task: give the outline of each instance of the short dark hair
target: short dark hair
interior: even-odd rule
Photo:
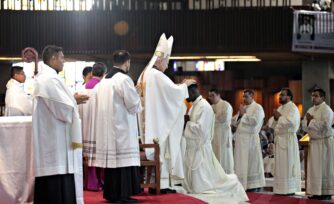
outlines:
[[[191,101],[196,99],[198,95],[200,95],[198,88],[198,85],[196,84],[192,84],[188,86],[188,90],[190,102]]]
[[[220,92],[217,90],[219,89],[213,88],[212,89],[211,88],[209,92],[213,92],[218,95],[220,95]]]
[[[23,71],[23,67],[19,66],[13,66],[11,69],[10,74],[11,78],[13,78],[15,74],[18,74]]]
[[[94,64],[93,67],[92,72],[93,76],[102,77],[107,71],[107,67],[104,63],[100,62],[98,62]]]
[[[326,93],[323,89],[319,88],[315,88],[315,90],[314,88],[312,92],[318,92],[320,96],[321,97],[326,98]]]
[[[282,91],[286,91],[287,92],[287,96],[290,96],[290,100],[294,99],[293,98],[293,94],[291,90],[289,88],[285,87],[280,90]]]
[[[113,64],[120,65],[124,63],[129,60],[130,60],[131,57],[129,52],[125,50],[118,50],[113,53]]]
[[[43,49],[43,52],[42,54],[43,62],[48,65],[49,62],[52,57],[53,56],[64,50],[62,49],[64,48],[53,45],[49,45],[47,46]]]
[[[254,91],[251,89],[246,89],[243,91],[243,93],[247,93],[252,96],[254,96]]]
[[[85,78],[89,73],[91,73],[93,68],[91,66],[87,66],[83,69],[82,74]]]

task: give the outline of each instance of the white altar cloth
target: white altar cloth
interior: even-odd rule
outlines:
[[[0,203],[7,204],[32,203],[33,199],[34,176],[33,171],[33,156],[32,125],[32,116],[13,116],[11,117],[0,117]]]

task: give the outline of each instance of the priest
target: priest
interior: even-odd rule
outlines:
[[[82,122],[83,142],[83,154],[85,163],[88,167],[88,169],[85,173],[85,186],[84,186],[86,190],[99,191],[103,189],[103,178],[102,180],[103,169],[94,166],[96,155],[96,143],[95,134],[96,130],[95,126],[96,120],[96,104],[97,92],[96,88],[99,83],[105,75],[107,68],[105,64],[100,62],[98,62],[93,65],[92,74],[93,72],[93,78],[86,83],[86,88],[79,92],[81,94],[89,96],[89,99],[86,103],[79,105],[79,111],[81,118]]]
[[[231,123],[233,111],[232,106],[226,101],[221,99],[219,91],[216,89],[211,89],[209,92],[209,99],[212,104],[212,107],[215,114],[215,122],[214,135],[212,143],[213,150],[218,160],[222,166],[226,173],[230,174],[234,173],[233,149],[232,144],[232,137],[233,137],[231,129]]]
[[[91,66],[87,66],[83,69],[82,73],[83,83],[81,84],[76,84],[76,91],[80,91],[84,89],[85,89],[86,83],[91,80],[93,76],[92,75],[92,68]]]
[[[300,159],[298,143],[298,139],[296,133],[298,131],[300,123],[300,115],[297,106],[292,102],[293,96],[292,91],[288,88],[283,88],[280,92],[279,97],[279,101],[281,105],[278,109],[273,111],[273,116],[269,123],[274,130],[275,140],[275,171],[273,191],[277,194],[289,195],[293,195],[297,192],[301,191],[301,178]]]
[[[243,90],[243,100],[244,104],[240,105],[239,111],[238,113],[232,122],[233,126],[236,128],[235,137],[234,161],[235,167],[235,171],[239,179],[246,191],[251,192],[258,192],[265,184],[264,170],[262,153],[260,143],[259,133],[263,124],[264,117],[264,113],[263,109],[261,105],[255,102],[254,97],[254,91],[250,89]]]
[[[130,53],[124,50],[119,50],[114,52],[113,57],[113,62],[114,66],[106,76],[100,83],[97,92],[96,140],[96,157],[95,166],[105,168],[105,180],[103,197],[110,202],[137,202],[130,196],[140,193],[140,170],[139,172],[140,161],[137,119],[136,114],[142,110],[140,99],[132,80],[127,74],[130,68]]]
[[[82,147],[81,124],[78,112],[77,102],[70,90],[58,75],[59,72],[63,70],[64,61],[64,56],[62,48],[55,46],[46,46],[43,51],[43,59],[44,65],[36,78],[36,82],[34,92],[34,105],[32,119],[34,143],[35,179],[34,202],[36,204],[54,203],[55,204],[66,204],[83,203],[82,170]]]
[[[225,174],[225,173],[219,162],[216,158],[213,152],[211,143],[214,135],[215,116],[212,108],[208,102],[200,95],[196,84],[188,86],[189,94],[189,98],[186,100],[193,102],[193,105],[189,113],[189,120],[186,124],[186,127],[184,132],[184,136],[186,140],[186,148],[184,160],[185,179],[184,180],[183,187],[190,193],[203,193],[209,191],[215,191],[226,198],[231,199],[237,202],[243,202],[249,200],[243,188],[236,175],[232,174]]]
[[[326,94],[324,90],[317,88],[312,91],[311,97],[313,105],[307,112],[303,120],[303,129],[307,132],[310,137],[308,159],[307,174],[307,194],[310,194],[309,198],[319,200],[331,200],[331,197],[334,193],[334,173],[333,169],[334,163],[334,131],[332,127],[333,121],[333,113],[331,108],[326,104],[325,100]]]
[[[85,86],[86,89],[93,89],[104,77],[107,71],[107,67],[104,63],[100,62],[98,62],[93,65],[92,74],[92,79],[87,82]]]
[[[5,116],[22,116],[31,115],[32,113],[32,99],[24,90],[24,83],[26,79],[26,77],[22,67],[16,66],[15,66],[11,68],[11,78],[7,83],[6,87],[7,87],[5,99]]]

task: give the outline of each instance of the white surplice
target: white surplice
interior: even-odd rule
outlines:
[[[184,121],[184,115],[186,111],[184,101],[188,96],[188,90],[186,84],[177,85],[172,82],[165,74],[154,68],[152,68],[144,72],[143,78],[144,88],[144,111],[140,118],[140,125],[144,131],[140,134],[144,139],[144,143],[148,144],[153,143],[153,139],[155,138],[159,139],[161,168],[161,189],[169,187],[169,176],[172,175],[180,178],[184,178],[183,169],[183,164],[181,152],[181,143]],[[153,150],[146,149],[146,154],[149,160],[154,158]]]
[[[265,185],[264,170],[263,159],[260,144],[259,132],[260,132],[263,123],[264,117],[264,112],[262,106],[253,101],[250,105],[245,106],[247,112],[237,121],[233,121],[234,124],[238,124],[235,134],[235,141],[234,158],[235,172],[237,175],[239,180],[242,184],[245,189],[250,189],[263,187]],[[238,116],[233,119],[237,120]]]
[[[32,119],[33,123],[34,150],[35,164],[35,176],[37,177],[61,174],[74,174],[77,203],[83,203],[82,158],[82,148],[77,148],[73,149],[73,146],[82,147],[81,123],[76,102],[72,93],[58,75],[56,71],[48,66],[44,65],[36,78],[34,94],[34,103]]]
[[[310,121],[308,127],[307,124],[306,118],[304,118],[303,123],[303,129],[307,132],[310,137],[308,158],[307,175],[307,194],[318,195],[333,195],[334,193],[334,131],[332,127],[333,121],[333,113],[330,107],[324,102],[322,104],[312,107],[307,111],[315,118]]]
[[[288,194],[302,191],[301,190],[301,176],[300,159],[298,143],[298,139],[295,133],[298,131],[300,123],[300,115],[297,106],[291,101],[280,106],[277,110],[281,115],[277,121],[270,119],[272,122],[271,126],[274,130],[275,140],[275,170],[274,185],[273,187],[274,193],[281,194]]]
[[[6,88],[7,86],[5,101],[5,116],[27,116],[32,114],[32,99],[28,94],[24,92],[24,84],[19,82],[14,79],[10,79],[7,83]]]
[[[232,107],[227,101],[220,99],[217,104],[213,104],[212,107],[215,114],[215,122],[214,135],[212,143],[213,150],[218,160],[227,174],[235,173],[234,172],[233,150],[232,141],[232,137],[233,137],[231,129],[231,123],[233,111]]]
[[[189,114],[190,118],[186,125],[184,136],[186,140],[186,151],[184,159],[184,163],[185,177],[183,186],[189,193],[202,193],[208,191],[216,191],[223,195],[236,201],[246,201],[249,199],[235,174],[225,174],[225,173],[219,162],[214,155],[211,143],[213,138],[213,133],[215,116],[212,108],[208,102],[200,96],[194,101]]]
[[[94,165],[96,155],[96,133],[95,135],[96,127],[95,129],[96,116],[97,92],[96,88],[98,87],[98,85],[93,89],[83,89],[78,93],[89,96],[89,100],[85,103],[78,106],[81,119],[82,123],[82,127],[83,147],[83,155],[88,159],[87,162],[89,167],[93,167]]]
[[[136,91],[132,79],[124,73],[118,72],[112,78],[106,79],[102,79],[97,88],[97,111],[95,128],[96,130],[96,157],[95,166],[103,168],[114,168],[134,166],[140,166],[138,130],[137,119],[136,114],[140,112],[142,109],[139,96]]]

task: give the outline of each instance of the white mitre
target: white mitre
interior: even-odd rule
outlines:
[[[156,61],[158,57],[165,58],[167,58],[167,62],[171,54],[173,42],[173,37],[171,36],[167,41],[166,35],[163,33],[160,38],[158,44],[156,48],[153,56],[150,61],[146,67],[146,71],[152,68]]]
[[[171,55],[174,38],[172,37],[174,36],[170,36],[168,39],[168,43],[167,58],[167,64]]]

